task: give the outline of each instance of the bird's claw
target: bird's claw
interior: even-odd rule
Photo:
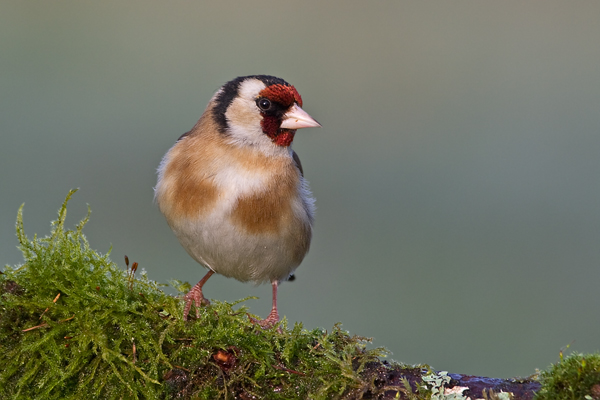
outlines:
[[[196,309],[196,318],[200,318],[200,306],[210,306],[210,301],[204,297],[201,291],[193,288],[183,297],[186,302],[184,308],[183,320],[187,322],[189,313],[193,302]]]
[[[259,326],[263,329],[268,329],[272,328],[277,325],[278,325],[279,321],[279,317],[277,312],[276,311],[272,311],[265,319],[261,320],[252,317],[247,312],[247,315],[251,323]],[[279,330],[281,334],[281,330],[279,327],[278,332]]]

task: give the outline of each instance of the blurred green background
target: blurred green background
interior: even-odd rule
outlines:
[[[307,328],[330,327],[338,320],[352,333],[375,337],[375,344],[391,349],[393,359],[461,373],[503,377],[527,375],[556,361],[563,346],[587,353],[600,350],[600,72],[600,2],[450,1],[284,2],[90,1],[1,1],[0,6],[0,263],[17,264],[22,260],[14,234],[15,213],[23,201],[26,232],[44,235],[69,189],[80,187],[69,208],[70,227],[84,216],[88,202],[94,211],[86,232],[92,246],[105,253],[112,246],[112,259],[121,264],[125,253],[161,283],[174,278],[196,283],[205,272],[181,248],[152,200],[156,166],[167,149],[196,122],[210,97],[223,83],[239,75],[273,74],[295,85],[303,97],[306,110],[323,124],[324,128],[299,131],[294,143],[317,200],[318,212],[312,249],[297,273],[297,281],[281,285],[279,309],[291,321],[302,321]],[[265,316],[270,310],[270,286],[257,287],[214,276],[204,291],[209,298],[235,300],[252,294],[262,298],[248,303],[253,313]]]

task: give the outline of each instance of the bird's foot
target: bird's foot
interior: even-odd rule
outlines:
[[[256,319],[247,314],[249,319],[251,323],[258,325],[262,328],[264,329],[268,329],[272,328],[278,324],[279,322],[279,316],[277,310],[272,310],[270,314],[265,319],[261,320]]]
[[[200,306],[206,306],[210,305],[210,301],[203,296],[201,289],[197,290],[195,286],[183,297],[186,302],[184,308],[183,320],[187,322],[189,313],[193,302],[195,304],[196,312],[196,318],[200,317]]]

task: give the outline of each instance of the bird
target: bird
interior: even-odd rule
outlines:
[[[196,317],[200,319],[200,307],[211,303],[204,297],[203,288],[208,279],[215,273],[241,281],[259,284],[270,282],[272,287],[272,306],[270,314],[264,320],[249,319],[263,328],[274,327],[279,321],[277,295],[279,283],[291,277],[308,252],[311,242],[315,210],[314,199],[304,175],[300,159],[291,146],[297,130],[322,126],[302,108],[302,99],[296,88],[283,79],[268,75],[250,75],[238,77],[226,83],[213,95],[201,117],[189,132],[183,134],[167,152],[159,164],[155,198],[159,208],[181,245],[193,259],[209,271],[184,297],[183,319],[187,320],[193,304],[196,310]]]

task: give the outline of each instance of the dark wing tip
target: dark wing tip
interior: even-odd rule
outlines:
[[[300,160],[296,152],[294,151],[292,151],[292,157],[296,166],[299,170],[302,176],[304,176],[303,171],[302,165]]]

